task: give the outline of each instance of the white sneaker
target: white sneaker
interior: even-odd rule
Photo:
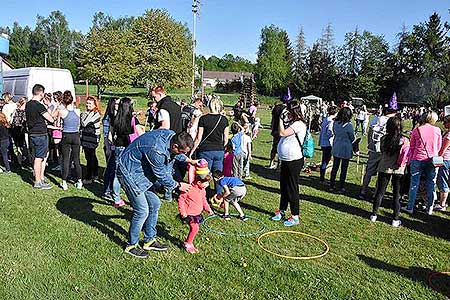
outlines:
[[[398,227],[402,224],[401,220],[393,220],[392,223],[393,228],[394,227]]]
[[[427,209],[427,213],[428,215],[432,215],[433,213],[433,206],[432,206],[428,208]]]
[[[75,187],[78,189],[82,189],[83,185],[84,184],[80,181],[78,181],[75,183]]]
[[[376,222],[377,218],[377,216],[375,215],[371,215],[370,218],[371,223],[372,222]]]
[[[65,191],[67,191],[68,190],[68,186],[66,181],[62,181],[60,184],[60,187]]]
[[[440,204],[436,204],[434,207],[434,210],[439,211],[446,211],[447,206],[441,206]]]

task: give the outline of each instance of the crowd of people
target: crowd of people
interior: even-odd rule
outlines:
[[[404,132],[403,126],[402,110],[399,110],[395,95],[382,109],[378,111],[368,124],[369,114],[365,106],[355,108],[349,103],[342,103],[339,107],[333,104],[326,105],[327,113],[323,118],[320,126],[319,145],[322,151],[319,182],[326,183],[326,176],[331,159],[332,164],[328,186],[329,191],[346,194],[346,178],[350,161],[354,155],[359,155],[359,143],[362,138],[357,138],[357,129],[361,127],[361,134],[368,137],[368,157],[359,195],[359,199],[372,201],[373,209],[369,219],[375,223],[377,214],[389,182],[393,185],[393,211],[392,226],[397,227],[401,225],[400,210],[412,214],[417,207],[432,216],[434,210],[445,211],[447,207],[447,199],[449,191],[450,157],[450,115],[443,116],[443,124],[446,130],[445,134],[441,136],[441,129],[435,125],[439,115],[430,109],[424,109],[412,132]],[[308,127],[304,117],[308,112],[302,109],[300,103],[285,97],[282,102],[272,108],[272,131],[273,141],[269,168],[274,169],[278,168],[275,158],[277,153],[280,167],[280,205],[272,219],[277,221],[283,219],[286,226],[299,223],[299,189],[298,175],[304,166],[303,143]],[[426,192],[426,201],[421,205],[416,205],[417,194],[422,191]],[[373,176],[377,177],[374,194],[369,193],[369,186]],[[291,217],[286,219],[287,206],[290,205]],[[439,190],[439,200],[435,191],[436,182]],[[336,178],[340,168],[339,182],[336,186]],[[352,119],[355,114],[356,128],[353,126]],[[408,201],[401,207],[401,199]]]
[[[3,94],[0,118],[0,147],[5,174],[11,174],[11,161],[19,167],[32,166],[35,190],[47,190],[52,188],[45,176],[47,167],[53,162],[52,170],[60,175],[60,189],[67,191],[71,181],[78,190],[103,178],[103,195],[116,209],[127,204],[121,194],[123,190],[133,210],[125,253],[142,258],[148,257],[148,251],[165,251],[168,247],[157,240],[156,227],[161,200],[171,201],[177,198],[180,217],[190,227],[184,246],[187,252],[194,253],[198,251],[194,243],[204,211],[214,214],[207,199],[224,209],[223,220],[231,220],[230,202],[237,212],[238,219],[245,222],[247,217],[239,203],[246,196],[247,190],[243,179],[249,179],[252,154],[252,141],[257,137],[261,122],[257,116],[258,104],[255,100],[248,106],[239,100],[233,109],[234,122],[230,122],[219,97],[211,97],[206,103],[200,98],[193,99],[191,104],[179,104],[167,95],[163,86],[156,86],[149,93],[150,99],[144,125],[139,122],[139,112],[134,111],[134,101],[127,97],[109,99],[105,111],[101,111],[99,101],[94,97],[87,97],[83,110],[74,103],[74,97],[70,91],[47,93],[42,85],[33,86],[31,99],[22,98],[15,102],[9,93]],[[339,107],[331,103],[326,104],[327,113],[321,117],[319,142],[322,152],[319,180],[324,184],[331,159],[332,164],[328,185],[331,192],[346,193],[346,179],[350,161],[354,155],[359,155],[359,140],[357,130],[368,137],[368,157],[359,198],[372,200],[373,208],[370,220],[375,221],[389,181],[393,188],[393,227],[400,227],[400,200],[407,197],[408,203],[402,209],[411,215],[416,208],[416,199],[419,191],[426,190],[425,211],[431,215],[434,210],[445,210],[449,191],[450,161],[450,116],[445,116],[443,120],[447,131],[442,138],[440,127],[434,126],[439,116],[431,110],[425,110],[408,139],[403,130],[403,122],[394,96],[382,111],[378,112],[368,125],[369,113],[365,107],[356,108],[345,102]],[[311,116],[305,103],[286,97],[272,109],[271,133],[273,138],[269,169],[280,169],[280,203],[272,219],[290,227],[300,223],[299,193],[300,175],[305,163],[305,149],[311,130],[307,115]],[[104,173],[100,174],[97,148],[102,144],[106,161]],[[376,189],[371,198],[369,186],[373,176],[377,176]],[[80,161],[81,149],[86,159],[86,167],[83,173]],[[436,205],[435,183],[441,193]],[[141,230],[145,233],[142,245],[138,242]],[[340,169],[339,182],[335,180]],[[356,128],[352,125],[355,114]],[[208,113],[203,109],[207,103]]]
[[[248,220],[238,202],[246,195],[246,188],[242,179],[250,177],[249,162],[252,158],[252,140],[256,137],[258,126],[256,119],[257,103],[251,104],[246,113],[250,118],[239,120],[230,124],[222,103],[218,97],[208,99],[208,114],[204,109],[205,103],[200,97],[187,104],[174,102],[162,86],[156,86],[149,93],[150,99],[144,125],[139,122],[139,112],[134,111],[134,101],[127,97],[109,99],[105,111],[101,111],[99,102],[94,96],[87,97],[84,107],[74,102],[74,96],[70,91],[45,93],[45,87],[38,84],[33,87],[31,99],[22,98],[15,103],[11,94],[3,93],[0,117],[0,147],[4,169],[0,169],[4,174],[11,174],[11,163],[20,168],[31,167],[34,178],[34,190],[48,190],[53,188],[46,178],[47,168],[53,166],[51,170],[60,176],[59,187],[64,191],[69,191],[71,181],[78,190],[95,182],[103,184],[103,198],[109,200],[116,209],[127,204],[121,194],[123,190],[133,210],[128,239],[125,252],[137,257],[147,257],[149,251],[165,251],[168,247],[156,240],[156,226],[161,199],[171,201],[175,196],[178,201],[181,219],[189,225],[189,233],[184,245],[186,250],[191,253],[198,252],[193,243],[202,219],[201,214],[203,210],[213,213],[206,199],[214,199],[214,204],[224,208],[223,220],[231,219],[229,203],[235,208],[241,221]],[[100,174],[97,152],[102,137],[106,164],[104,173]],[[85,155],[86,169],[82,170],[80,159],[81,150]],[[143,245],[139,245],[140,231],[144,232]],[[189,170],[188,183],[183,181]],[[208,188],[212,180],[215,187]]]

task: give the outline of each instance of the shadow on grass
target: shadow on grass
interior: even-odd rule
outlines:
[[[450,236],[450,220],[436,215],[429,216],[423,213],[417,213],[413,215],[420,220],[402,219],[402,226],[421,233],[446,240],[448,240]],[[334,201],[320,197],[302,194],[299,195],[301,199],[309,202],[314,203],[331,208],[335,210],[363,218],[368,220],[372,210],[366,210],[341,202]],[[379,215],[378,220],[390,224],[392,219],[390,215],[388,216]]]
[[[131,220],[132,215],[132,211],[126,208],[122,207],[117,210],[122,214],[112,215],[103,215],[94,211],[94,204],[98,204],[110,206],[110,202],[82,197],[65,197],[58,200],[56,207],[60,212],[75,220],[80,221],[97,229],[109,237],[109,239],[121,247],[125,247],[125,241],[128,236],[128,231],[113,221],[115,219],[122,219]],[[181,248],[181,241],[169,234],[167,227],[165,223],[159,223],[156,227],[158,235],[168,240]]]
[[[358,255],[358,258],[371,267],[390,272],[396,273],[409,279],[416,282],[421,283],[424,287],[428,287],[441,294],[447,297],[450,297],[450,276],[446,274],[439,275],[439,282],[444,282],[444,287],[446,283],[446,288],[442,289],[437,284],[432,286],[428,285],[428,279],[430,275],[436,272],[428,268],[418,267],[418,266],[406,268],[393,265],[380,260],[362,255]]]

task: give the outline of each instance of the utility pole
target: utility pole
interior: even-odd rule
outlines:
[[[60,54],[61,50],[60,52],[61,48],[60,50],[61,46],[60,48],[60,43],[58,43],[58,67],[61,68],[61,58],[60,56],[61,52]]]
[[[196,22],[198,14],[200,0],[193,0],[192,8],[193,16],[193,46],[192,53],[193,51],[192,64],[192,71],[191,92],[191,98],[192,100],[194,96],[195,84],[195,80],[196,62],[195,64],[196,56]]]
[[[45,63],[44,64],[45,68],[47,68],[48,54],[47,52],[45,53],[44,54]]]
[[[204,96],[204,61],[202,61],[201,77],[201,98],[203,102]]]

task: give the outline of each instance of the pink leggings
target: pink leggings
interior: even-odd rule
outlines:
[[[188,236],[186,240],[186,243],[191,244],[193,244],[193,242],[199,230],[199,224],[197,223],[192,222],[190,223],[189,224],[190,230]]]

